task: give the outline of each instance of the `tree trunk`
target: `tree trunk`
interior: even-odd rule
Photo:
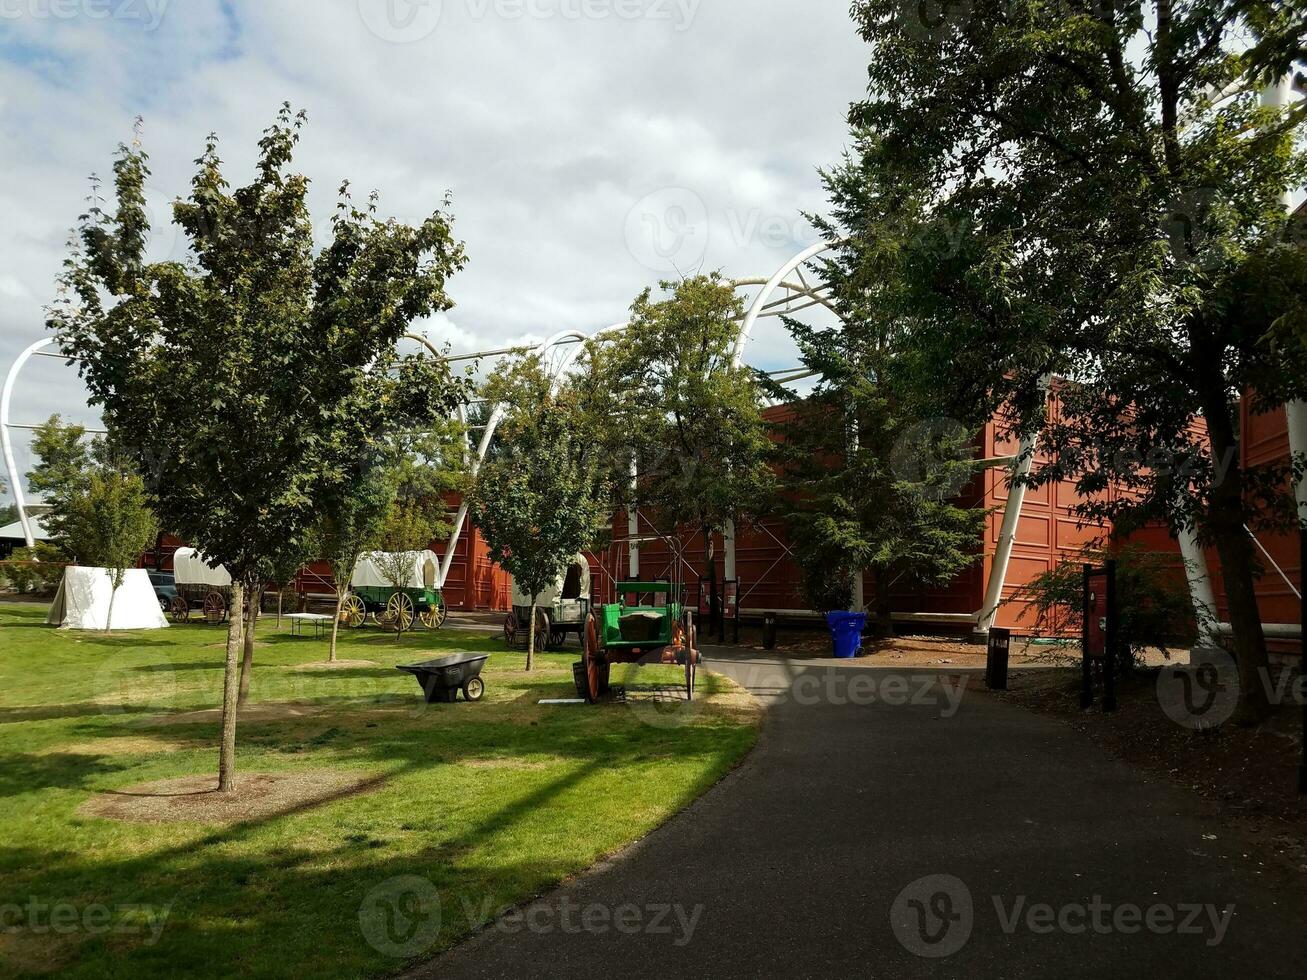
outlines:
[[[1269,702],[1263,682],[1269,665],[1266,641],[1255,589],[1255,564],[1252,542],[1245,528],[1242,469],[1239,453],[1239,441],[1221,388],[1221,400],[1210,400],[1207,412],[1208,429],[1214,461],[1233,460],[1223,478],[1212,486],[1208,508],[1209,531],[1217,552],[1228,605],[1240,686],[1236,724],[1257,725],[1269,715]]]
[[[256,627],[261,599],[261,589],[251,588],[248,593],[249,597],[248,608],[245,612],[246,618],[243,640],[243,656],[241,668],[238,702],[242,706],[247,703],[250,689],[256,633]]]
[[[337,645],[341,613],[346,595],[345,589],[337,585],[337,598],[335,606],[335,614],[333,622],[329,646],[329,662],[333,663],[337,662]]]
[[[106,625],[104,632],[107,636],[112,630],[112,617],[115,599],[119,587],[111,574],[111,593],[110,600],[107,612]]]
[[[224,675],[221,739],[219,761],[219,792],[226,793],[234,790],[237,707],[239,687],[238,667],[243,641],[244,609],[244,590],[241,584],[234,580],[231,587],[228,630]]]
[[[526,662],[526,669],[529,673],[534,670],[534,655],[536,631],[536,596],[533,595],[530,606],[528,636],[528,644]]]

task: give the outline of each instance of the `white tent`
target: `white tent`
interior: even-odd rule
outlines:
[[[108,569],[70,566],[66,570],[47,617],[47,625],[76,630],[105,630],[110,624],[114,630],[138,630],[167,628],[168,624],[155,593],[147,572],[142,569],[127,570],[121,587],[113,594],[111,573]],[[108,620],[111,596],[113,605],[111,625]]]
[[[226,588],[231,586],[231,578],[224,566],[212,567],[201,553],[192,548],[178,548],[173,557],[175,583],[179,585],[207,586],[215,588]]]
[[[412,556],[412,571],[409,581],[400,587],[416,589],[434,589],[438,587],[439,557],[429,550],[406,553]],[[351,584],[353,588],[384,588],[391,589],[395,587],[383,574],[376,560],[380,553],[369,553],[361,556],[356,564],[352,577]]]
[[[548,608],[556,605],[560,599],[568,603],[581,599],[589,599],[591,594],[591,573],[589,561],[584,555],[578,554],[563,570],[552,585],[537,597],[537,605]],[[528,607],[531,603],[531,597],[521,590],[514,579],[512,593],[512,602],[515,607]]]

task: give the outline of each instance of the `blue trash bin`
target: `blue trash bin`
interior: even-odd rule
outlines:
[[[867,618],[866,613],[830,612],[827,616],[828,625],[832,635],[836,659],[851,659],[857,656],[861,648],[861,641]]]

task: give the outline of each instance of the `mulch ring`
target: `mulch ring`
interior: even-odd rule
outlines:
[[[97,794],[79,808],[80,815],[133,823],[161,823],[190,822],[212,824],[233,824],[296,812],[375,789],[384,782],[384,778],[370,773],[340,771],[331,768],[270,773],[237,774],[233,791],[226,794],[217,793],[217,776],[192,776],[156,781]]]
[[[1119,710],[1109,715],[1101,712],[1101,700],[1086,712],[1079,707],[1080,673],[1078,668],[1012,671],[1007,692],[986,692],[1034,711],[1062,719],[1135,768],[1178,785],[1201,797],[1224,822],[1235,824],[1262,840],[1275,860],[1299,872],[1307,872],[1307,800],[1297,793],[1297,775],[1301,757],[1300,710],[1292,704],[1277,709],[1268,721],[1253,729],[1231,723],[1199,731],[1184,727],[1167,717],[1156,698],[1157,670],[1144,669],[1121,679],[1118,686]]]

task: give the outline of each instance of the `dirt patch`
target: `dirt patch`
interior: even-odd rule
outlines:
[[[132,823],[157,823],[190,822],[216,824],[230,824],[297,812],[374,789],[383,782],[385,778],[365,773],[320,769],[277,773],[254,773],[238,775],[234,792],[218,794],[216,776],[192,776],[151,782],[95,795],[78,809],[78,814]]]
[[[175,740],[159,739],[140,736],[106,738],[97,740],[51,746],[38,753],[40,755],[107,756],[142,755],[161,754],[188,750],[195,747],[194,744]]]
[[[333,662],[317,662],[298,665],[293,669],[297,671],[327,671],[372,668],[380,666],[376,662],[368,660],[340,660]]]
[[[1078,668],[1015,671],[1009,679],[1010,691],[987,693],[1042,714],[1056,716],[1138,770],[1179,785],[1204,800],[1213,812],[1214,823],[1239,827],[1261,841],[1269,858],[1297,872],[1307,872],[1307,802],[1296,793],[1297,771],[1301,754],[1299,711],[1293,704],[1282,707],[1263,725],[1249,730],[1230,723],[1200,732],[1178,725],[1163,713],[1156,696],[1157,671],[1147,669],[1121,679],[1118,688],[1119,711],[1104,715],[1099,704],[1085,712],[1079,707],[1080,675]]]
[[[264,703],[246,706],[238,709],[238,722],[251,723],[300,719],[315,716],[324,710],[322,706],[284,703]],[[213,708],[180,713],[152,716],[134,723],[144,727],[199,724],[220,724],[222,719],[222,708]]]

